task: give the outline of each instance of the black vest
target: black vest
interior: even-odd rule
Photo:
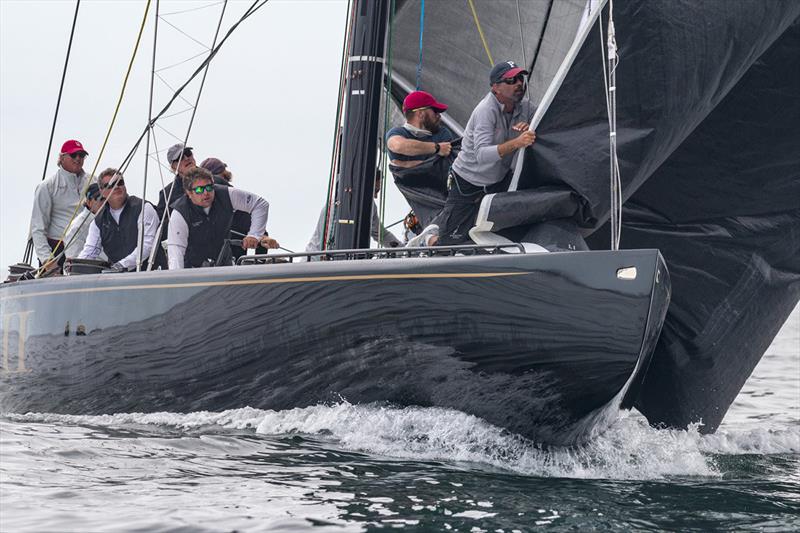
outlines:
[[[208,214],[202,208],[193,204],[186,195],[171,205],[174,211],[178,211],[185,220],[188,227],[188,240],[184,258],[184,268],[194,268],[203,266],[203,262],[207,260],[216,261],[224,242],[229,236],[234,212],[227,187],[223,185],[214,185],[215,197]]]
[[[118,222],[113,218],[108,203],[96,217],[94,221],[100,231],[102,247],[110,263],[115,263],[126,257],[136,249],[139,229],[139,218],[143,205],[142,199],[134,196],[129,196],[123,208]],[[167,269],[166,256],[159,242],[154,244],[158,246],[155,265]],[[147,264],[147,259],[143,258],[143,269]]]

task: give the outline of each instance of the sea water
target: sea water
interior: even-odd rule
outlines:
[[[382,529],[417,531],[513,532],[545,528],[560,530],[734,530],[800,531],[800,309],[795,310],[743,389],[716,435],[701,435],[696,427],[683,431],[652,429],[637,412],[622,414],[609,430],[582,448],[546,450],[464,413],[439,409],[356,406],[345,403],[276,412],[245,408],[217,413],[207,412],[70,416],[47,414],[4,415],[0,420],[0,531],[360,531]]]

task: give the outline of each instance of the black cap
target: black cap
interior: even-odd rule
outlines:
[[[495,65],[492,69],[489,76],[490,84],[498,83],[505,78],[514,78],[520,73],[528,76],[529,72],[517,66],[515,62],[511,61],[505,61]]]
[[[94,183],[90,184],[86,192],[86,198],[89,199],[94,199],[100,196],[100,189],[98,184],[97,183]]]

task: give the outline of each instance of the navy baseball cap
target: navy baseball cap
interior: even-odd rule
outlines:
[[[521,73],[527,76],[530,73],[522,68],[517,66],[513,61],[505,61],[495,65],[492,69],[489,76],[490,84],[500,83],[502,79],[508,78],[512,79]]]
[[[86,192],[86,198],[91,200],[96,198],[100,196],[100,189],[98,183],[93,183],[89,185],[89,186]]]

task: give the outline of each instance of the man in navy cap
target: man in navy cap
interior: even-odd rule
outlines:
[[[469,239],[468,232],[474,224],[481,201],[485,194],[506,189],[513,162],[513,154],[519,149],[532,145],[536,138],[535,132],[527,130],[535,109],[529,101],[525,100],[527,71],[519,67],[512,61],[505,61],[494,66],[489,74],[490,91],[473,110],[465,129],[460,151],[451,168],[447,201],[443,210],[423,232],[413,245],[460,244]]]
[[[87,152],[78,140],[67,140],[62,146],[57,160],[58,170],[54,175],[43,181],[36,187],[30,225],[30,235],[41,266],[45,266],[49,269],[56,264],[50,259],[57,256],[64,248],[62,239],[83,198],[83,193],[87,186],[88,176],[84,171],[83,167]],[[58,264],[63,265],[64,257],[58,259]]]

